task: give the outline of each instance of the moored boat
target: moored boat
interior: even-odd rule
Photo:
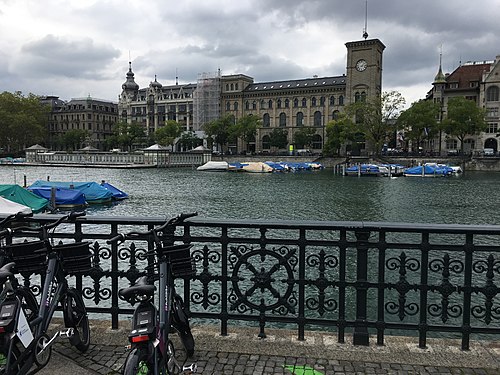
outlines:
[[[85,196],[86,202],[90,204],[97,204],[110,203],[113,197],[113,193],[107,189],[95,182],[62,182],[37,180],[29,187],[57,187],[67,189],[73,189],[81,191]]]
[[[47,199],[50,203],[52,209],[56,208],[65,209],[77,209],[84,208],[87,204],[85,195],[82,191],[73,189],[68,189],[61,187],[57,187],[29,187],[28,190],[40,197]]]
[[[198,167],[197,168],[198,171],[227,171],[229,168],[229,164],[225,161],[210,161]]]

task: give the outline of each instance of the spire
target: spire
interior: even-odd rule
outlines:
[[[366,0],[365,3],[365,23],[363,31],[363,38],[366,40],[368,38],[367,27],[367,14],[368,0]]]
[[[434,80],[434,84],[445,83],[446,83],[446,78],[442,71],[442,47],[441,47],[439,63],[439,70]]]
[[[132,70],[132,65],[130,60],[129,63],[129,69],[126,75],[126,82],[122,84],[122,89],[125,90],[137,90],[139,89],[139,85],[136,83],[135,82],[134,78],[134,74]]]

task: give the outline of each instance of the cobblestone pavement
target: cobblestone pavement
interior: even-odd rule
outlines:
[[[461,351],[457,342],[448,340],[429,340],[428,348],[420,350],[410,338],[387,338],[384,346],[355,347],[347,342],[342,344],[331,341],[333,337],[314,333],[313,337],[301,342],[279,330],[268,335],[268,339],[260,340],[242,328],[226,337],[221,337],[216,330],[205,327],[195,327],[193,331],[197,348],[193,360],[198,366],[198,374],[217,375],[232,374],[236,375],[265,374],[309,375],[344,374],[348,375],[369,374],[475,374],[500,375],[500,342],[472,343],[470,352]],[[115,331],[105,328],[93,327],[94,342],[86,353],[82,355],[64,341],[56,344],[54,348],[60,357],[77,364],[92,374],[110,375],[119,374],[128,352],[124,345],[127,343],[126,330]],[[43,372],[49,369],[43,369],[40,375],[59,374],[58,372]],[[179,350],[178,357],[183,358],[183,353]],[[61,374],[69,375],[61,370]]]

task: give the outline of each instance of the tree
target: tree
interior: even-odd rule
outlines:
[[[356,127],[352,120],[343,113],[338,119],[330,121],[326,126],[326,139],[323,151],[323,154],[330,156],[335,154],[340,155],[341,148],[346,142],[355,140]]]
[[[433,139],[440,131],[437,120],[439,114],[440,108],[439,104],[428,100],[421,100],[414,103],[406,110],[401,113],[397,121],[398,129],[404,130],[406,140],[410,140],[415,143],[419,147],[423,139]]]
[[[145,134],[144,127],[140,124],[134,121],[130,123],[124,122],[122,121],[115,124],[115,129],[116,142],[125,150],[131,151],[133,143],[140,140],[145,139]]]
[[[456,137],[460,142],[460,148],[463,155],[464,147],[464,140],[469,135],[474,135],[486,130],[487,125],[484,119],[485,115],[485,110],[478,107],[476,103],[463,97],[453,97],[448,100],[447,109],[447,114],[446,118],[442,123],[442,128],[444,132],[450,136]]]
[[[66,150],[78,150],[82,145],[85,140],[89,134],[88,130],[78,129],[72,129],[65,132],[62,136],[61,143]]]
[[[202,139],[198,138],[194,132],[192,131],[188,131],[181,134],[179,141],[184,150],[189,150],[194,148],[202,144],[203,143]]]
[[[233,131],[231,133],[229,138],[240,138],[245,144],[247,149],[248,143],[252,140],[254,140],[257,133],[257,128],[260,124],[260,120],[255,116],[251,114],[244,116],[237,121],[234,127],[229,128]]]
[[[274,148],[281,149],[286,148],[286,147],[288,143],[288,132],[284,129],[278,128],[274,128],[269,134],[269,143],[271,147],[276,147]]]
[[[313,137],[316,133],[316,129],[312,127],[303,127],[298,130],[294,133],[293,138],[295,144],[297,148],[308,148],[312,145]]]
[[[47,125],[50,108],[41,104],[38,95],[30,94],[26,97],[20,92],[11,93],[9,92],[3,92],[0,96],[0,147],[10,152],[17,152],[36,143],[42,143],[47,135]]]
[[[159,128],[155,131],[154,136],[155,141],[159,144],[164,146],[171,145],[173,151],[175,141],[182,133],[182,128],[180,124],[173,120],[168,120],[165,126]]]
[[[406,102],[403,96],[397,91],[385,92],[379,97],[368,100],[361,100],[346,106],[345,110],[348,115],[355,120],[355,122],[359,129],[359,133],[364,134],[365,138],[372,143],[377,155],[380,153],[383,144],[391,135],[395,130],[395,123],[401,109]]]
[[[209,123],[205,124],[203,128],[209,138],[211,138],[216,145],[219,145],[221,151],[224,147],[227,144],[230,137],[231,131],[231,127],[234,126],[234,116],[229,114],[222,118],[214,120]]]

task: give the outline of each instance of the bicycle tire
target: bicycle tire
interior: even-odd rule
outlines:
[[[27,321],[29,322],[36,318],[38,314],[39,306],[37,301],[34,295],[31,290],[26,287],[20,287],[16,290],[16,294],[20,297],[21,305],[24,311]]]
[[[154,367],[150,360],[151,355],[145,349],[141,348],[134,348],[128,355],[125,362],[123,370],[123,375],[148,375],[153,374]]]
[[[20,357],[21,353],[19,349],[16,345],[12,345],[11,355],[10,362],[14,362]],[[7,353],[5,353],[5,350],[2,350],[1,357],[2,355],[4,360],[0,365],[0,375],[9,375],[6,371],[5,367],[7,363]],[[22,366],[22,364],[18,364],[15,368],[11,368],[10,374],[14,373],[15,374],[19,372]]]
[[[70,328],[74,328],[74,334],[69,339],[72,346],[73,346],[81,352],[87,351],[90,345],[90,327],[85,305],[80,293],[74,288],[69,288],[64,299],[63,305],[64,313],[70,324]]]
[[[190,358],[194,355],[195,347],[195,343],[194,338],[189,328],[188,330],[182,331],[178,331],[178,334],[185,350],[186,352],[187,357]]]

